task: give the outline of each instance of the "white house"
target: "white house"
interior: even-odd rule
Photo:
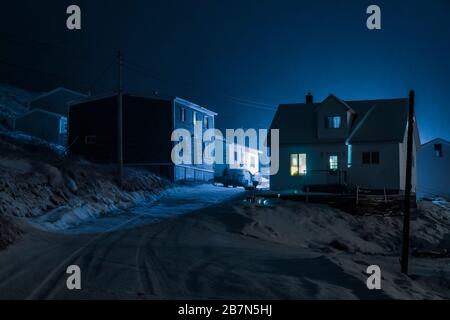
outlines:
[[[362,188],[376,190],[385,190],[392,193],[401,192],[405,186],[408,110],[408,99],[395,99],[352,101],[344,101],[333,95],[328,96],[325,100],[314,104],[312,94],[307,94],[305,103],[279,105],[270,129],[279,129],[280,145],[280,164],[278,174],[271,176],[271,190],[303,189],[307,186],[318,189],[328,189],[343,186],[358,186]],[[415,165],[416,147],[419,143],[418,129],[415,125],[412,185],[415,192],[416,170]]]
[[[260,171],[260,164],[259,157],[262,152],[257,149],[253,148],[236,143],[231,143],[222,137],[216,136],[216,141],[220,141],[223,147],[223,153],[219,155],[223,158],[219,159],[218,157],[219,153],[216,152],[215,171],[215,176],[219,177],[223,176],[225,169],[243,169],[247,170],[254,175]],[[220,143],[216,145],[217,148],[220,144]]]
[[[438,196],[446,198],[450,201],[450,142],[440,138],[438,138],[424,144],[419,148],[418,155],[418,171],[417,194],[418,198],[429,197],[434,197]]]

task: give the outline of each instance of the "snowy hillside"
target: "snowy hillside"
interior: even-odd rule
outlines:
[[[0,131],[10,130],[12,129],[13,119],[22,114],[28,109],[28,101],[38,95],[39,93],[28,91],[20,88],[5,84],[0,84]]]
[[[11,132],[14,118],[28,110],[27,102],[38,94],[0,83],[0,249],[13,242],[20,233],[20,229],[16,226],[17,217],[38,217],[51,212],[61,214],[73,215],[74,211],[88,213],[79,220],[118,208],[126,207],[138,201],[152,198],[167,186],[168,182],[146,171],[134,169],[127,170],[123,189],[118,188],[116,181],[116,169],[112,167],[95,165],[75,158],[66,156],[63,150],[41,140],[23,134]]]

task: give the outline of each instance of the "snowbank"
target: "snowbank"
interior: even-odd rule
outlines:
[[[448,252],[450,236],[450,210],[430,202],[421,202],[417,213],[413,215],[411,226],[411,256],[410,263],[411,277],[407,277],[400,273],[399,259],[401,251],[402,227],[402,216],[354,216],[325,205],[286,201],[275,199],[260,205],[249,204],[234,208],[238,213],[245,216],[249,221],[240,232],[245,236],[291,247],[296,247],[309,253],[316,253],[343,270],[346,274],[359,277],[363,283],[367,278],[364,269],[373,264],[381,266],[383,278],[383,292],[394,298],[401,299],[427,299],[450,298],[450,256]],[[431,253],[419,256],[418,252]]]

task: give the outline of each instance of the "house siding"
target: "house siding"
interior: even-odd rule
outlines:
[[[140,97],[131,95],[123,95],[123,154],[124,164],[142,167],[173,180],[197,180],[206,181],[213,180],[214,173],[212,165],[177,166],[172,163],[171,152],[174,144],[171,140],[172,130],[183,126],[193,134],[193,126],[182,124],[177,120],[177,110],[173,99]],[[117,95],[107,97],[92,99],[72,105],[70,109],[69,124],[69,141],[71,153],[83,156],[89,160],[101,163],[117,163],[117,109],[118,99]],[[214,119],[211,115],[210,125],[214,125]],[[94,136],[93,143],[86,142]]]
[[[214,129],[215,123],[215,117],[212,115],[191,107],[187,104],[177,100],[175,100],[173,104],[173,127],[176,129],[185,129],[194,134],[194,125],[193,121],[194,111],[197,116],[198,121],[201,122],[202,128],[202,136],[207,129]],[[199,164],[194,164],[193,154],[194,150],[192,148],[192,164],[185,164],[174,167],[174,172],[175,180],[200,181],[214,181],[214,166],[205,163]],[[208,128],[205,127],[205,117],[208,117]],[[185,113],[184,122],[182,118],[182,109]],[[203,143],[202,147],[204,152],[205,143]],[[172,147],[176,142],[172,142]],[[194,143],[194,139],[192,139],[192,143]]]
[[[450,143],[442,140],[436,140],[438,141],[433,141],[424,145],[419,149],[418,156],[418,165],[417,194],[418,198],[440,196],[450,200]],[[442,144],[442,157],[440,158],[435,157],[434,144]]]
[[[352,163],[348,175],[350,185],[358,186],[362,188],[381,190],[385,188],[388,190],[397,191],[401,189],[400,180],[399,145],[398,143],[381,143],[356,143],[352,144]],[[362,158],[364,152],[379,152],[379,164],[364,164]]]
[[[329,155],[338,155],[339,163],[339,170],[345,170],[347,161],[346,147],[342,144],[307,144],[295,146],[291,145],[280,146],[280,164],[278,173],[270,177],[270,181],[271,189],[276,190],[281,190],[292,189],[301,190],[306,185],[320,185],[339,184],[339,180],[343,181],[345,177],[342,174],[339,179],[339,174],[334,175],[330,175],[329,170]],[[291,176],[290,171],[290,154],[306,154],[307,174],[304,176]]]
[[[26,114],[19,118],[15,122],[15,130],[44,140],[52,143],[59,144],[65,144],[65,135],[60,135],[60,122],[61,116],[35,110],[35,111]]]

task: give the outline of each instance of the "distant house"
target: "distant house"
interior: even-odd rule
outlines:
[[[175,143],[171,141],[171,136],[174,129],[186,129],[194,136],[194,124],[200,124],[203,132],[208,129],[213,129],[216,113],[183,99],[176,97],[164,97],[156,96],[150,97],[128,94],[124,94],[122,102],[123,108],[123,157],[125,165],[143,166],[159,174],[174,180],[211,181],[214,177],[214,169],[212,164],[184,164],[176,165],[172,162],[171,155],[172,149]],[[103,163],[117,163],[118,155],[118,136],[117,132],[118,124],[118,94],[110,94],[101,96],[87,98],[71,103],[69,118],[69,138],[70,152],[82,156],[91,161]]]
[[[450,142],[441,138],[437,138],[422,145],[419,150],[418,155],[418,181],[417,192],[418,198],[439,196],[450,200]]]
[[[253,175],[259,172],[259,157],[261,152],[257,149],[252,148],[235,143],[234,144],[229,142],[225,139],[216,137],[216,140],[222,142],[223,150],[223,159],[216,159],[215,168],[215,176],[219,178],[222,177],[226,169],[244,169],[249,171]],[[216,152],[216,157],[218,154]]]
[[[280,141],[280,164],[278,174],[271,176],[271,189],[303,189],[308,186],[312,189],[330,189],[346,186],[358,186],[362,188],[374,190],[385,190],[392,193],[404,191],[406,166],[406,149],[408,114],[408,99],[395,99],[352,101],[344,101],[333,95],[328,96],[325,100],[319,103],[314,103],[312,94],[307,94],[305,103],[285,104],[279,105],[270,129],[279,129]],[[416,146],[420,144],[417,128],[415,130],[413,160],[413,187],[415,191],[415,166]]]
[[[67,117],[51,112],[39,109],[34,109],[15,119],[15,126],[16,130],[52,143],[63,145],[67,144]]]
[[[86,95],[64,88],[60,87],[36,97],[29,101],[29,111],[22,115],[16,118],[14,126],[16,130],[53,143],[64,145],[67,143],[67,120],[69,109],[68,103],[73,100],[79,99],[87,96]]]

